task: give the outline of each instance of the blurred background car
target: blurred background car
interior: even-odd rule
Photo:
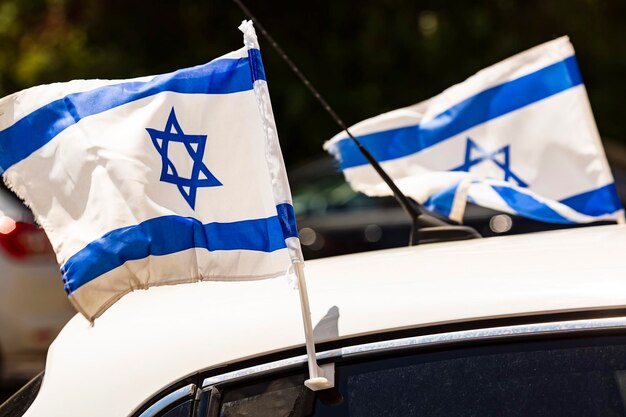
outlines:
[[[63,326],[76,313],[64,293],[59,269],[49,242],[44,232],[35,223],[31,212],[4,185],[0,185],[0,383],[5,391],[15,385],[20,385],[43,369],[48,346]]]
[[[299,232],[305,258],[309,259],[404,246],[408,245],[411,223],[410,219],[393,197],[370,197],[352,190],[330,156],[318,158],[295,168],[289,172],[289,176]],[[613,222],[597,222],[584,225],[556,224],[545,223],[489,209],[468,203],[463,222],[464,225],[472,227],[483,237],[499,236],[612,223]],[[616,175],[616,182],[623,183],[621,175]]]

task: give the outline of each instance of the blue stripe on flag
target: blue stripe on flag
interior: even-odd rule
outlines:
[[[544,203],[527,194],[521,192],[513,188],[505,186],[500,186],[490,185],[506,203],[510,207],[522,216],[536,220],[549,223],[566,224],[574,224],[575,222],[562,216]]]
[[[282,231],[283,235],[285,239],[291,237],[298,237],[298,232],[296,222],[296,218],[294,209],[292,205],[288,203],[283,203],[276,206],[279,221]]]
[[[260,52],[258,49],[249,49],[248,54],[250,61],[252,72],[253,81],[262,80],[266,80],[265,72]]]
[[[157,76],[146,82],[129,82],[104,86],[90,91],[69,94],[38,109],[21,119],[0,133],[0,174],[27,157],[67,128],[77,123],[83,118],[104,112],[119,106],[166,91],[189,94],[227,94],[251,90],[253,86],[250,58],[219,59],[206,64]],[[254,73],[254,77],[265,77],[263,70]],[[253,51],[250,56],[256,56]]]
[[[379,162],[411,155],[476,126],[581,84],[582,80],[574,55],[564,60],[527,75],[503,84],[485,90],[455,105],[426,123],[368,134],[357,138]],[[345,169],[368,164],[351,139],[341,139],[334,144],[333,155],[338,151],[341,169]]]
[[[424,208],[431,211],[438,213],[446,217],[450,217],[455,196],[459,183],[445,189],[437,193],[430,196],[423,204]]]
[[[623,208],[615,187],[614,183],[558,201],[582,214],[590,216],[599,216],[612,214]],[[547,205],[524,193],[506,186],[491,186],[508,205],[520,215],[544,222],[564,224],[570,224],[577,223],[562,216]],[[449,218],[458,184],[441,191],[428,198],[422,205],[427,209]],[[468,203],[478,203],[468,196]]]
[[[622,209],[622,205],[613,182],[603,187],[583,193],[562,200],[559,202],[572,208],[578,212],[591,216],[600,216],[613,213]]]
[[[204,224],[193,218],[178,216],[164,216],[148,220],[136,225],[113,230],[88,245],[69,259],[61,269],[65,290],[70,294],[86,283],[122,265],[126,262],[145,258],[149,256],[159,256],[171,254],[193,248],[207,249],[208,251],[229,250],[249,250],[265,252],[272,252],[286,247],[285,238],[297,237],[294,209],[290,204],[284,203],[276,207],[278,215],[266,218],[239,221],[227,223],[212,223]]]

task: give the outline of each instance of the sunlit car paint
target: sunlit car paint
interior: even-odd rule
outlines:
[[[316,342],[350,346],[363,337],[384,341],[388,334],[411,330],[424,334],[436,327],[461,324],[468,329],[483,329],[489,321],[515,318],[518,322],[533,323],[536,316],[578,313],[582,317],[600,311],[618,314],[626,305],[626,281],[622,278],[626,263],[621,253],[626,245],[626,226],[614,225],[458,242],[440,243],[323,259],[306,263]],[[169,385],[200,370],[214,369],[218,374],[221,367],[272,353],[276,355],[302,346],[303,338],[297,294],[284,278],[248,282],[207,282],[155,288],[126,295],[92,326],[81,316],[74,317],[51,346],[41,390],[25,416],[128,416]]]

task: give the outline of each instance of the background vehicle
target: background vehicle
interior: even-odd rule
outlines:
[[[38,378],[29,391],[0,407],[0,416],[168,416],[307,416],[516,415],[533,416],[576,415],[622,415],[626,402],[624,376],[626,365],[626,287],[622,249],[626,243],[626,227],[615,225],[428,245],[330,258],[306,263],[319,361],[334,368],[338,388],[313,394],[302,386],[306,367],[297,293],[282,278],[244,282],[206,282],[154,288],[126,295],[91,326],[81,315],[73,318],[50,347],[45,376]]]
[[[353,191],[329,155],[316,159],[289,172],[300,237],[306,259],[314,259],[323,257],[381,249],[406,246],[409,239],[411,220],[392,197],[373,198]],[[488,237],[585,226],[589,225],[565,225],[545,223],[514,215],[500,212],[468,203],[463,224],[472,227],[484,237]],[[623,176],[619,176],[615,179],[622,184]],[[609,224],[609,222],[597,222],[596,224]]]
[[[30,211],[11,193],[4,186],[0,184],[0,386],[20,384],[31,378],[43,369],[48,346],[63,326],[75,312],[64,293],[59,270],[51,247],[43,230],[35,225]]]

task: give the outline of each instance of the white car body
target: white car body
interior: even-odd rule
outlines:
[[[324,341],[343,348],[359,346],[365,336],[374,341],[385,340],[390,332],[415,332],[423,338],[432,333],[443,333],[446,340],[470,337],[465,332],[499,329],[502,320],[518,318],[519,324],[499,331],[507,334],[524,331],[524,325],[540,315],[561,329],[559,314],[577,312],[581,317],[567,317],[568,326],[585,327],[595,311],[614,311],[626,307],[626,262],[623,251],[626,246],[626,226],[616,225],[429,245],[358,254],[306,262],[306,272],[319,358],[325,356]],[[30,417],[107,417],[135,415],[148,399],[172,383],[200,370],[229,371],[238,367],[237,363],[270,354],[275,359],[284,359],[280,352],[302,347],[304,338],[297,292],[289,286],[285,278],[245,282],[206,282],[154,288],[126,295],[92,325],[78,314],[66,326],[50,348],[43,382],[37,397],[24,415]],[[624,326],[624,319],[606,318],[592,326],[607,327]],[[462,332],[443,332],[451,324],[462,326]]]

